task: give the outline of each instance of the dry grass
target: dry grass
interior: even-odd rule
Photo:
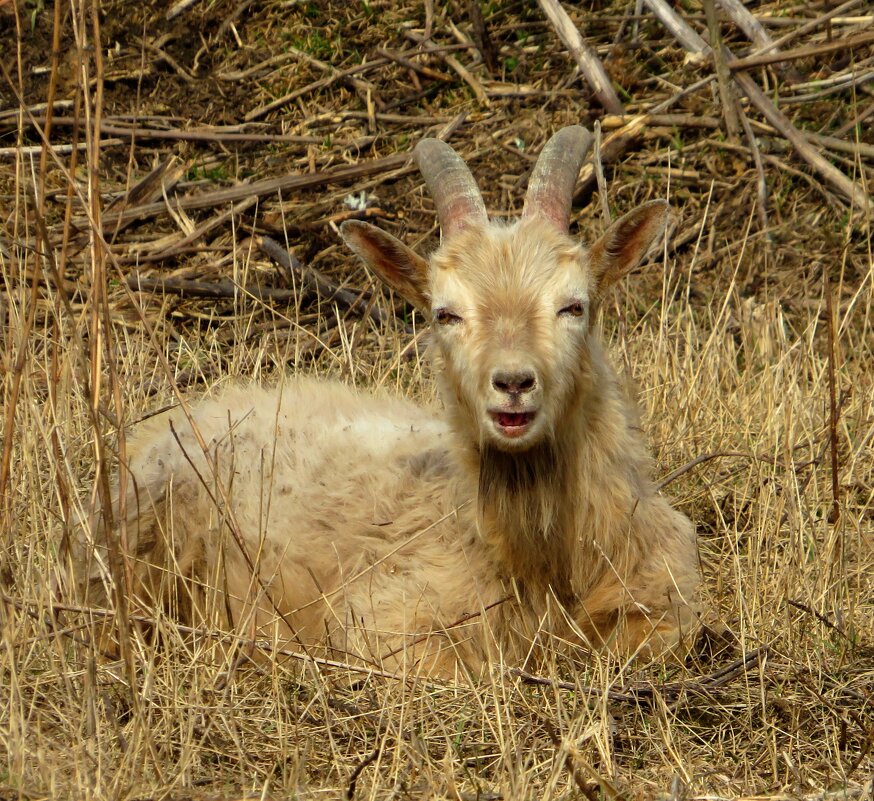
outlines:
[[[788,153],[766,163],[770,214],[767,232],[756,221],[755,169],[743,153],[723,147],[716,131],[680,128],[658,133],[613,171],[608,204],[620,211],[651,197],[668,197],[679,210],[687,242],[626,281],[604,313],[604,332],[639,392],[645,428],[663,476],[707,453],[713,457],[683,472],[666,490],[698,525],[705,586],[702,604],[714,637],[683,665],[616,664],[607,655],[550,655],[538,672],[573,685],[529,685],[498,663],[483,681],[442,684],[372,675],[291,659],[252,664],[219,632],[184,633],[158,610],[129,610],[153,623],[152,638],[130,629],[117,662],[98,652],[93,629],[121,610],[76,610],[57,589],[59,540],[74,515],[95,513],[130,424],[150,412],[240,376],[266,377],[285,370],[333,375],[363,385],[388,384],[416,397],[432,395],[427,366],[414,355],[399,305],[376,290],[374,299],[387,325],[312,299],[266,305],[243,292],[225,301],[197,301],[129,292],[120,281],[139,253],[228,208],[169,215],[95,236],[110,200],[172,151],[188,168],[188,180],[232,183],[366,158],[333,143],[378,136],[366,146],[379,155],[407,151],[416,137],[465,111],[471,120],[452,141],[469,159],[491,209],[517,208],[528,164],[515,147],[538,148],[544,131],[587,116],[586,94],[568,80],[570,64],[535,10],[509,3],[489,18],[507,79],[542,88],[542,95],[497,99],[485,110],[456,76],[438,85],[403,122],[347,116],[367,107],[366,92],[341,82],[304,95],[263,130],[331,137],[324,145],[137,142],[53,158],[45,150],[0,161],[4,459],[0,564],[0,798],[506,798],[871,798],[874,745],[874,274],[869,228],[855,222],[817,181],[778,166]],[[378,46],[408,47],[399,25],[424,17],[419,7],[292,4],[266,2],[233,17],[234,5],[195,6],[172,25],[142,4],[109,4],[102,15],[102,65],[73,31],[95,35],[90,9],[59,3],[62,58],[48,64],[53,16],[39,5],[0,6],[0,40],[21,40],[17,57],[4,53],[3,93],[18,92],[28,106],[45,99],[53,81],[57,99],[81,99],[106,115],[181,116],[205,123],[236,123],[245,112],[323,75],[300,58],[269,75],[226,84],[210,76],[250,67],[292,44],[344,69]],[[160,274],[281,286],[277,273],[247,238],[252,231],[287,237],[301,258],[349,287],[377,288],[343,251],[327,221],[352,189],[376,193],[388,227],[415,244],[433,234],[433,217],[416,178],[405,172],[263,201],[204,237],[210,249],[143,266]],[[680,84],[691,77],[654,23],[641,25],[642,50],[607,59],[616,80],[640,98],[656,90],[655,71]],[[828,131],[861,112],[866,103],[846,95],[796,108],[798,121]],[[410,93],[408,73],[390,64],[366,76],[384,104]],[[702,691],[701,678],[765,646],[766,656],[715,689]],[[589,32],[599,42],[612,43],[627,8],[604,3]],[[466,29],[464,4],[435,12],[438,42],[453,42],[449,19]],[[576,212],[579,231],[588,237],[601,226],[598,202]],[[683,112],[719,115],[709,90],[690,95]],[[23,123],[2,145],[39,144],[34,127]],[[872,171],[858,155],[843,167],[865,181]],[[142,33],[165,50],[176,66],[137,44]],[[83,217],[89,207],[93,220],[65,233],[65,217]],[[203,79],[191,76],[200,44]],[[607,689],[636,695],[636,701],[607,697]]]

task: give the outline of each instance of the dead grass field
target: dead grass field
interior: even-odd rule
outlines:
[[[281,372],[316,373],[430,399],[433,394],[420,324],[342,248],[334,223],[345,216],[366,215],[417,248],[434,246],[434,208],[403,158],[421,136],[443,132],[469,162],[493,213],[518,210],[531,161],[551,131],[570,122],[592,125],[603,113],[535,2],[482,3],[487,41],[476,41],[469,3],[198,1],[182,9],[117,0],[101,4],[0,1],[0,322],[3,436],[0,469],[0,799],[234,799],[244,798],[466,799],[872,799],[874,739],[874,274],[869,220],[858,213],[743,101],[763,162],[757,171],[747,134],[728,140],[715,83],[687,93],[607,165],[607,197],[583,185],[571,229],[590,240],[612,216],[654,197],[669,198],[679,218],[664,253],[615,290],[603,316],[604,331],[638,398],[661,477],[679,472],[665,489],[698,526],[705,585],[701,604],[710,634],[683,665],[617,663],[604,654],[553,655],[535,668],[545,682],[532,684],[499,663],[482,680],[440,684],[288,658],[252,664],[219,632],[185,632],[157,609],[130,609],[160,636],[123,635],[120,660],[101,654],[93,633],[119,609],[82,609],[59,589],[59,544],[76,514],[96,514],[128,428],[151,412],[244,376],[270,380]],[[829,76],[871,72],[871,42],[748,72],[801,130],[845,140],[823,152],[866,193],[874,171],[871,83],[829,84]],[[638,19],[634,3],[606,0],[568,9],[606,65],[629,114],[644,113],[712,71],[690,62],[648,10]],[[749,7],[776,38],[829,11],[828,3],[752,2]],[[813,45],[872,30],[872,7],[860,1],[785,46]],[[303,272],[280,268],[263,249],[263,236],[290,247]],[[359,300],[351,305],[312,286],[311,267]],[[722,32],[737,55],[752,48],[726,20]],[[680,10],[706,36],[701,5],[690,0]],[[255,183],[293,175],[309,178],[280,190]],[[428,28],[435,53],[413,40]],[[605,136],[625,123],[604,118]]]

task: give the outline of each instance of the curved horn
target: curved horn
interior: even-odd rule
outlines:
[[[581,165],[593,141],[592,134],[582,126],[575,125],[561,129],[552,136],[543,148],[530,177],[522,214],[523,218],[534,216],[542,216],[562,232],[567,232],[574,189]]]
[[[445,238],[468,226],[489,221],[486,208],[477,185],[466,164],[446,142],[432,138],[420,140],[415,148],[414,157],[436,206],[438,218]]]

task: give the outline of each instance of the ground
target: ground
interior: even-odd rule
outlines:
[[[230,2],[65,4],[0,1],[0,243],[3,410],[0,552],[0,798],[140,799],[335,798],[870,798],[874,755],[874,305],[870,218],[738,93],[748,129],[732,134],[715,81],[683,93],[714,70],[708,59],[690,59],[646,5],[607,0],[566,7],[607,70],[626,115],[652,114],[632,136],[633,118],[606,114],[538,5],[524,2]],[[705,583],[701,603],[708,634],[683,663],[617,663],[605,654],[555,655],[537,667],[538,679],[497,663],[485,680],[440,682],[366,674],[279,655],[254,663],[217,632],[186,632],[155,609],[131,609],[131,631],[118,631],[121,660],[100,650],[94,629],[125,617],[120,609],[81,609],[63,589],[58,547],[76,514],[98,509],[130,425],[157,410],[244,376],[268,380],[281,371],[332,375],[361,386],[388,385],[415,398],[433,398],[421,321],[344,250],[336,228],[342,219],[369,218],[425,253],[437,242],[434,207],[405,156],[423,135],[443,135],[471,165],[493,216],[519,212],[531,163],[550,132],[567,123],[602,128],[605,192],[583,168],[570,230],[589,241],[613,218],[652,198],[668,198],[677,216],[665,249],[614,291],[603,311],[604,334],[638,401],[664,489],[697,524]],[[809,48],[787,61],[746,70],[807,141],[866,195],[873,175],[871,7],[858,1],[827,21],[831,3],[753,2],[748,7],[785,49]],[[755,49],[723,13],[721,31],[736,57]],[[705,5],[689,0],[675,9],[706,39]]]

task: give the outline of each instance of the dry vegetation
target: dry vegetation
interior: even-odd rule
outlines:
[[[335,223],[365,216],[424,249],[435,240],[434,209],[404,157],[421,136],[442,133],[467,158],[494,213],[518,210],[528,170],[548,132],[573,121],[591,125],[604,114],[552,28],[534,2],[484,2],[485,37],[472,19],[473,4],[252,0],[168,6],[110,0],[101,4],[0,0],[0,245],[3,414],[0,552],[0,798],[463,798],[870,798],[874,755],[874,280],[869,221],[741,98],[748,131],[729,137],[715,81],[685,94],[613,153],[605,144],[606,198],[584,180],[571,229],[590,239],[613,216],[655,196],[669,198],[679,222],[663,256],[624,282],[604,311],[604,328],[637,391],[661,476],[678,472],[666,490],[699,526],[708,635],[683,665],[616,663],[602,654],[555,657],[529,668],[547,680],[536,684],[500,663],[481,681],[433,684],[289,658],[250,663],[247,649],[210,631],[185,632],[155,609],[80,609],[58,588],[58,546],[75,513],[95,514],[124,443],[124,431],[144,415],[243,375],[269,379],[280,371],[328,374],[359,385],[388,384],[417,397],[432,394],[418,323],[340,245]],[[746,71],[828,160],[865,192],[874,174],[870,39]],[[647,8],[636,17],[634,1],[602,0],[570,11],[610,74],[628,114],[647,112],[713,72],[707,61],[692,62]],[[749,7],[773,37],[800,31],[787,50],[858,38],[874,27],[871,5],[856,1],[826,22],[827,2],[752,2]],[[93,629],[109,618],[120,625],[120,660],[100,652]],[[694,30],[707,37],[703,6],[692,0],[679,7]],[[725,18],[722,33],[737,57],[755,49]],[[290,247],[301,265],[276,263],[269,239]],[[628,120],[605,117],[604,135],[621,128]]]

